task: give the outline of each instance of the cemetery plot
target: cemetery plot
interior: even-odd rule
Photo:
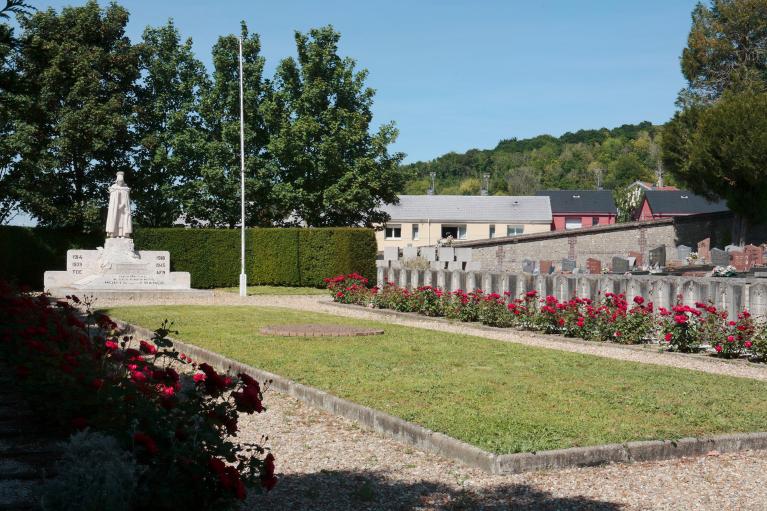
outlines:
[[[179,338],[243,362],[419,424],[493,452],[508,453],[630,441],[762,430],[767,420],[767,409],[762,405],[767,383],[652,365],[641,364],[539,348],[469,336],[284,309],[247,307],[179,306],[117,308],[109,311],[114,317],[154,329],[166,318],[173,318]],[[321,342],[308,342],[303,338],[267,336],[254,343],[253,332],[264,326],[303,323],[386,329],[384,334],[374,337],[327,338]]]

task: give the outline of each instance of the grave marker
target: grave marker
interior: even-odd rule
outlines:
[[[628,259],[620,256],[616,256],[612,258],[612,273],[625,273],[629,271],[629,263]]]
[[[729,254],[725,251],[718,248],[714,248],[710,250],[710,260],[712,265],[716,266],[720,266],[724,267],[729,265],[730,261]]]
[[[602,274],[602,268],[601,261],[597,259],[589,258],[586,262],[586,266],[588,274]]]
[[[697,250],[699,257],[700,261],[704,263],[710,262],[710,238],[707,238],[697,243]]]
[[[657,267],[664,267],[666,264],[666,249],[665,245],[662,245],[650,250],[649,255],[649,262],[650,266]]]
[[[686,262],[687,257],[689,256],[692,251],[691,249],[692,248],[685,245],[679,245],[681,246],[677,246],[677,259]]]
[[[747,271],[747,258],[745,253],[740,251],[732,251],[729,253],[730,259],[730,264],[739,272],[743,272]]]

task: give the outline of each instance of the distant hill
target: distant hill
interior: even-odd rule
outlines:
[[[503,195],[529,195],[540,189],[595,189],[599,178],[602,188],[617,189],[638,179],[654,182],[659,161],[659,138],[662,128],[646,121],[635,125],[625,125],[612,129],[580,130],[574,133],[568,132],[557,138],[550,135],[541,135],[531,138],[501,140],[493,150],[473,149],[461,154],[452,152],[427,162],[418,162],[402,166],[411,175],[403,191],[408,194],[422,194],[427,192],[430,172],[436,172],[436,189],[438,194],[479,194],[482,174],[490,174],[490,194]]]

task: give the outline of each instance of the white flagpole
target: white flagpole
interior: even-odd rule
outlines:
[[[239,295],[243,297],[247,295],[247,278],[245,270],[245,164],[244,141],[244,114],[243,91],[243,68],[242,45],[242,36],[239,39],[239,77],[240,99],[240,148],[241,170],[241,270],[239,282]]]

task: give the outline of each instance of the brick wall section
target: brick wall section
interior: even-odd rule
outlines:
[[[666,246],[667,260],[676,259],[676,246],[684,244],[696,248],[698,242],[707,237],[711,237],[711,246],[723,247],[732,241],[733,216],[729,213],[660,219],[590,227],[571,231],[559,231],[456,243],[456,246],[473,248],[472,260],[480,262],[483,270],[504,271],[521,271],[523,259],[559,261],[568,257],[575,258],[579,267],[585,267],[587,258],[599,259],[604,264],[609,264],[614,256],[627,256],[630,251],[640,251],[644,261],[649,261],[649,250],[662,245]],[[765,227],[751,228],[752,242],[760,243],[765,240]]]

